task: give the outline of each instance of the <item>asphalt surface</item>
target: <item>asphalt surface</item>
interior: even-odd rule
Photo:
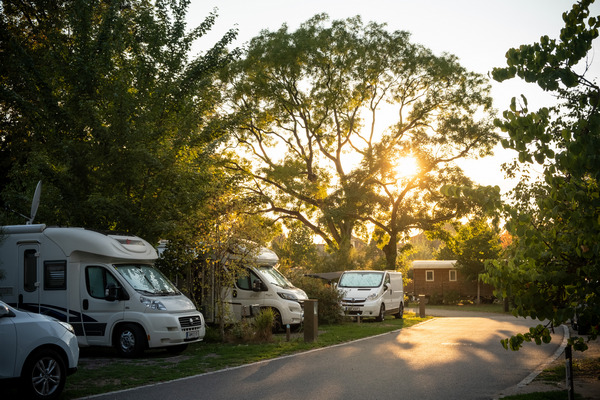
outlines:
[[[528,343],[518,352],[505,351],[500,344],[500,340],[515,333],[522,332],[538,322],[497,314],[470,314],[430,320],[419,325],[382,335],[331,347],[164,383],[97,396],[93,399],[135,400],[196,399],[218,400],[223,399],[260,399],[295,400],[318,399],[334,400],[373,399],[495,399],[507,390],[523,382],[558,352],[562,341],[562,330],[555,333],[551,344],[540,346]]]

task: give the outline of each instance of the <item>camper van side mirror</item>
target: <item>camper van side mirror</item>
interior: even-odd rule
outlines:
[[[116,285],[113,283],[109,283],[111,284],[108,284],[105,290],[105,300],[113,302],[111,301],[119,300],[120,298],[120,288]]]
[[[256,292],[264,291],[268,291],[268,289],[266,285],[260,280],[256,279],[258,280],[254,280],[253,283],[252,290]]]

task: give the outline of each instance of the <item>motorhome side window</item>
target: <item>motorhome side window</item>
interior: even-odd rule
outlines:
[[[87,290],[91,297],[102,299],[106,298],[106,294],[105,290],[109,284],[113,284],[119,286],[118,282],[114,276],[105,268],[97,266],[88,266],[86,269],[86,282]]]
[[[62,260],[58,261],[44,261],[44,290],[66,290],[66,260]]]
[[[246,290],[252,290],[252,283],[255,281],[260,279],[255,273],[248,269],[244,268],[244,269],[239,275],[236,281],[236,284],[239,289]]]
[[[24,251],[24,290],[28,292],[32,292],[36,290],[36,282],[38,282],[37,273],[37,263],[36,250],[32,249],[29,249]]]

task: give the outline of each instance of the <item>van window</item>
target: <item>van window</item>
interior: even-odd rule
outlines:
[[[24,290],[28,292],[32,292],[36,290],[36,286],[34,285],[38,282],[37,273],[37,263],[36,250],[32,249],[29,249],[24,251]]]
[[[99,266],[87,266],[86,269],[86,284],[87,290],[90,296],[95,298],[102,299],[106,298],[106,294],[105,290],[109,284],[113,284],[117,286],[120,286],[118,282],[114,276],[104,268]]]
[[[341,277],[338,284],[339,287],[348,287],[369,288],[373,288],[381,286],[384,274],[381,272],[345,272]]]
[[[252,282],[256,281],[256,280],[260,281],[260,279],[254,272],[250,270],[245,268],[243,272],[241,272],[236,281],[236,285],[239,289],[246,290],[252,290]]]
[[[59,261],[44,261],[44,290],[66,290],[66,260]]]

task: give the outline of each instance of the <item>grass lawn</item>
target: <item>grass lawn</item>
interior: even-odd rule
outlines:
[[[204,373],[327,346],[389,332],[417,324],[426,319],[416,318],[412,313],[407,313],[404,319],[387,318],[382,324],[364,320],[361,324],[349,322],[339,325],[320,325],[318,340],[314,343],[305,343],[302,333],[292,335],[288,342],[285,334],[274,335],[271,343],[227,343],[201,342],[189,346],[187,350],[178,355],[171,355],[163,350],[146,351],[143,358],[135,359],[118,358],[114,350],[104,348],[82,349],[77,373],[69,377],[61,399],[71,399],[170,380]]]

